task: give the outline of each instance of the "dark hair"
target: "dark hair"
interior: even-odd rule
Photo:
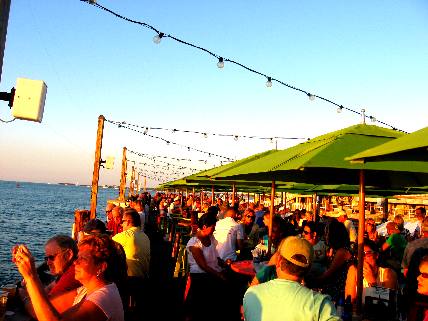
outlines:
[[[123,215],[125,216],[125,215],[129,216],[131,225],[134,227],[141,227],[141,220],[140,216],[136,210],[132,208],[128,208],[124,211]]]
[[[207,214],[213,215],[215,218],[217,215],[219,210],[217,206],[210,206],[207,211]]]
[[[215,225],[217,221],[215,217],[211,214],[209,213],[205,213],[199,218],[198,222],[198,226],[201,230],[202,229],[204,225],[205,226],[209,227]]]
[[[90,211],[88,210],[76,210],[75,213],[75,225],[77,232],[78,232],[82,231],[84,226],[90,219]]]
[[[425,207],[419,207],[417,208],[416,209],[416,210],[420,210],[422,215],[425,216],[426,215],[426,211]]]
[[[377,244],[373,241],[367,238],[364,238],[364,242],[363,245],[368,247],[374,252],[379,253],[379,248]]]
[[[310,270],[310,266],[308,267],[302,267],[295,264],[291,262],[283,257],[281,257],[281,270],[290,274],[296,276],[300,278],[305,276],[308,272]]]
[[[305,226],[309,227],[309,228],[312,233],[317,232],[318,235],[318,231],[316,230],[316,226],[315,222],[311,221],[307,222],[306,222]]]
[[[348,232],[344,224],[334,219],[326,226],[325,232],[325,236],[327,244],[327,245],[331,246],[334,250],[336,250],[340,248],[349,247],[350,245],[350,241]]]
[[[55,242],[60,248],[64,250],[68,249],[72,250],[73,256],[73,261],[77,256],[78,250],[76,242],[70,236],[64,235],[57,235],[47,240],[46,244],[53,242]]]
[[[87,222],[84,227],[83,230],[85,233],[90,233],[94,230],[99,230],[102,234],[106,233],[106,228],[105,223],[98,219],[94,219]]]
[[[126,257],[124,254],[123,249],[119,244],[115,242],[108,236],[104,234],[97,235],[91,235],[84,238],[79,242],[79,248],[85,245],[89,246],[91,249],[91,254],[96,264],[99,264],[103,262],[107,263],[107,267],[103,274],[103,277],[106,281],[118,283],[122,283],[127,275],[127,270]]]

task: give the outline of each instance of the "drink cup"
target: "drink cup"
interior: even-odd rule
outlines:
[[[4,321],[6,311],[6,307],[8,298],[8,292],[0,290],[0,321]]]

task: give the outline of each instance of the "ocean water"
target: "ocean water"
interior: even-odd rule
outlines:
[[[71,229],[74,218],[74,209],[90,209],[90,187],[83,186],[31,183],[20,183],[18,188],[16,182],[0,181],[0,285],[22,279],[15,266],[11,261],[11,248],[16,244],[26,244],[35,257],[37,265],[43,262],[44,252],[44,243],[51,237],[57,234],[71,235]],[[99,188],[97,208],[97,217],[105,222],[105,206],[108,199],[115,199],[118,195],[118,190],[110,188]]]

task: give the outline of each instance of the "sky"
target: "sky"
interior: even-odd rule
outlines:
[[[350,112],[336,113],[337,107],[317,99],[311,101],[305,95],[274,82],[270,89],[265,86],[266,78],[226,62],[223,69],[216,68],[217,58],[167,38],[156,44],[151,40],[155,34],[152,30],[127,22],[82,1],[19,0],[12,2],[10,13],[0,90],[9,91],[20,77],[46,81],[48,88],[42,124],[20,120],[0,124],[0,180],[9,180],[56,183],[61,182],[89,184],[92,179],[98,115],[104,115],[107,120],[118,121],[149,128],[148,133],[186,147],[179,147],[105,122],[102,157],[115,156],[115,166],[113,170],[100,169],[100,184],[119,184],[122,147],[156,157],[157,161],[127,153],[138,169],[151,177],[147,182],[150,186],[200,170],[220,165],[222,158],[190,150],[186,146],[234,159],[238,159],[276,147],[270,140],[209,136],[171,132],[176,129],[211,133],[268,137],[276,136],[303,138],[298,140],[277,139],[277,148],[286,148],[324,133],[361,123],[362,117]],[[204,48],[301,89],[326,98],[357,111],[364,108],[369,115],[404,131],[411,132],[427,126],[428,24],[428,1],[363,0],[352,2],[336,0],[280,1],[154,1],[98,0],[99,4],[124,16],[150,24],[160,31]],[[6,102],[0,102],[0,119],[9,121],[12,116]],[[170,130],[152,130],[153,126]],[[189,159],[179,161],[172,158]]]

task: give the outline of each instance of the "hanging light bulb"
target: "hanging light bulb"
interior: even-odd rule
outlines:
[[[190,151],[190,147],[188,147],[188,151]]]
[[[149,129],[150,128],[146,127],[143,133],[145,135],[146,135]]]
[[[274,142],[273,138],[270,138],[270,143],[273,144]]]
[[[374,124],[377,120],[374,116],[370,116],[370,119]]]
[[[234,138],[235,141],[238,141],[238,135],[235,135]]]
[[[343,106],[341,106],[337,108],[337,113],[341,113],[343,109]]]
[[[219,57],[218,64],[217,62],[217,67],[220,69],[224,68],[224,61],[223,57]]]
[[[271,86],[272,88],[272,81],[271,77],[266,78],[268,79],[266,83],[266,87],[270,88]]]
[[[315,100],[316,97],[310,93],[309,93],[306,95],[310,98],[308,99],[312,101]]]
[[[155,44],[159,44],[160,43],[162,38],[164,35],[165,34],[161,32],[153,37],[153,41]]]
[[[208,137],[207,133],[203,133],[204,138],[208,138]]]
[[[170,145],[170,142],[168,141],[166,141],[167,145]]]

